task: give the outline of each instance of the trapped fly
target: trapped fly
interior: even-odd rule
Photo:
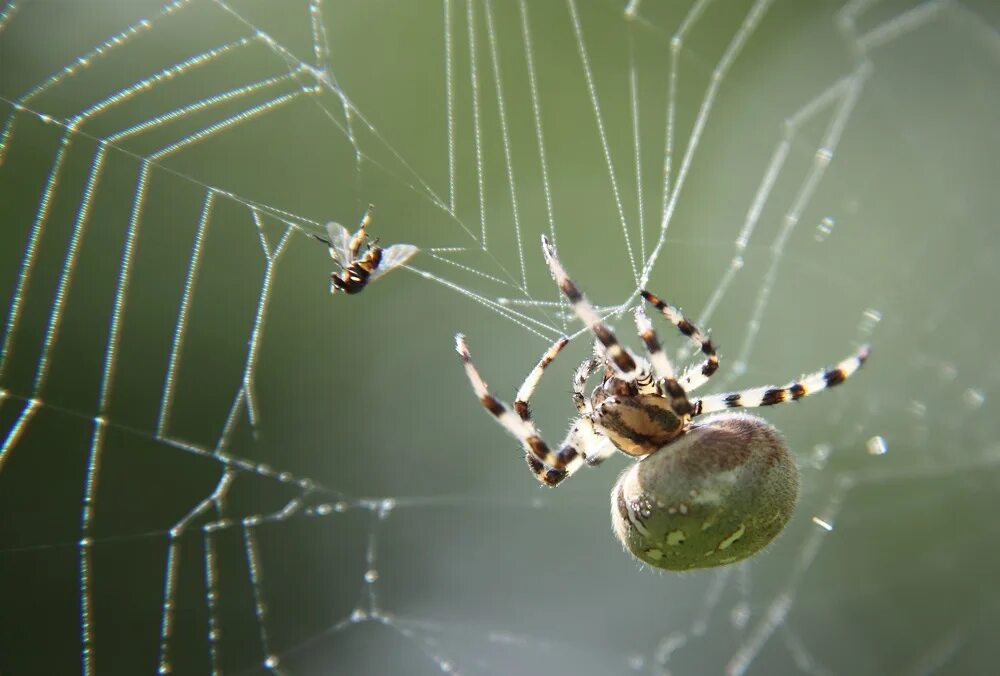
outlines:
[[[368,241],[367,228],[372,221],[373,205],[369,205],[360,222],[358,230],[353,234],[339,223],[331,222],[326,225],[328,240],[314,234],[316,239],[327,244],[331,258],[341,269],[341,275],[334,271],[331,275],[330,293],[334,294],[339,290],[349,294],[356,294],[363,290],[369,282],[376,280],[388,272],[402,265],[420,249],[410,244],[397,244],[383,248],[378,245],[378,239]],[[366,246],[364,253],[361,252],[362,244]]]

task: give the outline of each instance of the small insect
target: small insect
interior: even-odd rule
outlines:
[[[313,234],[316,239],[328,245],[330,256],[341,269],[342,276],[335,272],[331,274],[330,293],[334,294],[339,290],[349,294],[359,293],[371,282],[405,263],[419,250],[416,246],[408,244],[398,244],[383,248],[379,246],[378,239],[368,241],[367,228],[372,221],[373,205],[369,205],[360,222],[359,229],[353,234],[339,223],[331,222],[326,225],[328,240]],[[364,254],[359,256],[362,245],[367,246]]]
[[[793,401],[845,382],[870,356],[866,345],[840,363],[779,387],[768,386],[696,398],[689,395],[708,380],[720,366],[714,343],[675,308],[642,289],[643,298],[699,347],[705,359],[677,376],[641,304],[635,311],[635,321],[649,358],[639,357],[623,346],[566,273],[545,236],[542,250],[552,275],[580,318],[596,337],[594,352],[574,373],[572,399],[579,413],[563,442],[554,450],[542,439],[529,412],[528,402],[545,369],[569,341],[564,336],[549,348],[518,389],[512,409],[491,394],[474,365],[463,335],[456,336],[456,345],[477,398],[505,429],[520,441],[530,470],[545,486],[556,486],[583,466],[596,466],[618,451],[638,460],[622,473],[611,493],[611,511],[614,533],[627,550],[639,560],[653,567],[676,571],[725,565],[750,557],[771,542],[789,521],[798,497],[799,479],[795,462],[778,430],[759,417],[727,409],[766,406]],[[589,377],[603,370],[601,381],[587,398],[584,390]]]

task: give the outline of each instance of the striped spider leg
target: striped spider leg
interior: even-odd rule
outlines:
[[[595,456],[587,455],[588,447],[598,451],[601,445],[586,416],[582,416],[570,431],[557,452],[553,452],[539,434],[531,417],[528,403],[536,385],[545,369],[569,341],[564,336],[551,346],[528,375],[518,390],[512,411],[509,407],[490,393],[488,387],[473,363],[463,334],[457,334],[456,339],[456,349],[462,359],[467,375],[480,402],[498,421],[511,434],[521,442],[529,468],[540,482],[549,486],[557,485],[585,464],[597,464],[611,453]],[[590,368],[588,360],[578,370],[574,388],[574,401],[583,400],[582,390]],[[584,411],[590,403],[583,401]]]
[[[633,384],[642,402],[634,402],[645,410],[640,416],[659,419],[667,427],[672,426],[655,409],[667,409],[667,415],[681,421],[690,415],[692,409],[684,389],[673,376],[673,370],[648,319],[644,314],[636,314],[636,321],[658,378],[655,385],[647,367],[638,365],[634,356],[622,346],[611,329],[602,321],[596,311],[567,273],[559,260],[554,247],[543,234],[542,239],[543,254],[557,285],[570,302],[575,313],[591,331],[602,346],[608,366],[616,372],[617,377],[607,379],[592,396],[595,416],[601,418],[606,410],[610,421],[619,417],[613,409],[624,400],[633,399],[630,390]],[[633,444],[628,451],[612,436],[612,442],[621,450],[631,455],[642,455],[656,449],[639,451]],[[648,449],[652,439],[635,439],[641,448]],[[662,440],[663,434],[653,434],[653,438]],[[600,433],[600,422],[595,419]],[[623,424],[627,426],[630,422],[624,419]],[[626,419],[636,417],[625,414]],[[620,430],[626,429],[615,423]]]
[[[780,387],[770,386],[751,388],[735,392],[710,395],[695,401],[693,415],[697,416],[733,408],[753,408],[773,405],[797,400],[843,383],[846,379],[852,375],[865,363],[870,353],[870,347],[866,345],[860,348],[852,355],[833,366],[818,371]]]
[[[463,335],[457,335],[456,345],[473,388],[482,405],[520,442],[533,475],[545,485],[555,486],[585,464],[597,465],[616,450],[638,459],[621,474],[611,493],[612,525],[617,538],[634,557],[653,567],[677,571],[726,565],[752,556],[777,537],[792,515],[799,491],[798,468],[779,431],[759,417],[726,409],[767,406],[796,400],[842,383],[861,367],[870,354],[867,345],[837,364],[779,387],[767,386],[691,399],[688,394],[707,382],[720,366],[714,343],[675,308],[644,289],[641,296],[702,351],[704,360],[677,376],[642,305],[635,309],[635,322],[649,359],[640,358],[623,346],[563,268],[552,245],[542,237],[543,253],[553,278],[579,318],[596,338],[594,354],[576,369],[571,396],[579,415],[556,452],[540,438],[527,404],[546,367],[566,345],[566,337],[556,342],[542,357],[518,390],[513,410],[492,395],[473,364]],[[603,378],[588,397],[585,390],[589,377],[603,368]],[[691,420],[715,412],[695,425]]]

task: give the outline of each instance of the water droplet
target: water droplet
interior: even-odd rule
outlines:
[[[451,673],[454,669],[454,665],[450,662],[446,660],[442,660],[439,664],[441,671],[445,673]]]
[[[828,216],[822,219],[818,225],[815,237],[816,242],[822,242],[826,240],[832,232],[835,226],[835,220]]]
[[[276,655],[268,655],[264,662],[264,666],[270,669],[273,669],[279,666],[280,662],[280,658]]]
[[[832,446],[828,444],[822,443],[814,446],[813,453],[813,457],[814,463],[818,468],[822,468],[824,466],[832,451]]]
[[[333,507],[329,504],[322,504],[315,507],[315,512],[317,515],[324,516],[329,515],[333,511]]]
[[[378,571],[374,569],[371,569],[365,572],[364,577],[365,581],[370,584],[376,582],[379,577]]]
[[[750,618],[750,611],[749,606],[745,603],[741,602],[734,606],[730,613],[730,620],[733,626],[738,629],[744,628],[747,624]]]
[[[964,402],[971,408],[979,408],[985,403],[985,395],[980,389],[970,388],[965,391],[963,396]]]
[[[873,333],[876,326],[882,319],[882,313],[876,309],[870,308],[863,313],[863,317],[859,325],[859,333],[863,336],[869,336]]]
[[[827,531],[833,531],[833,525],[827,521],[816,516],[813,516],[811,520],[815,524],[819,526]]]
[[[872,436],[866,443],[866,448],[869,454],[874,455],[883,455],[887,453],[888,447],[886,440],[881,436]]]
[[[397,502],[391,498],[387,498],[382,501],[379,506],[378,511],[378,516],[381,520],[387,518],[395,506]]]
[[[341,501],[337,501],[339,502],[334,503],[333,508],[334,511],[340,513],[346,511],[347,507],[346,503]]]
[[[355,623],[363,621],[367,618],[367,613],[362,608],[357,608],[353,610],[350,616],[351,621]]]

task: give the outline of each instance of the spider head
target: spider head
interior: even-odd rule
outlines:
[[[678,415],[671,407],[669,398],[665,396],[647,370],[641,370],[636,378],[619,377],[609,370],[601,384],[593,392],[591,402],[595,427],[599,433],[605,436],[622,452],[635,457],[645,456],[655,452],[683,433],[690,417]]]

